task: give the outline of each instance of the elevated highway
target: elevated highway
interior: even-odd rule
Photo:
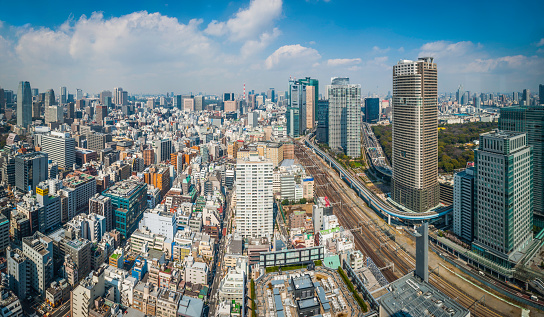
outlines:
[[[363,141],[365,149],[366,154],[373,168],[380,174],[390,180],[392,176],[392,169],[388,162],[378,141],[372,130],[370,125],[367,123],[363,123],[362,130]]]
[[[395,217],[402,220],[413,222],[427,221],[439,218],[451,212],[453,208],[451,206],[422,213],[410,212],[402,210],[387,203],[375,195],[372,191],[367,188],[349,171],[345,169],[334,159],[315,145],[312,139],[313,134],[310,134],[303,139],[305,145],[310,148],[326,162],[339,173],[341,177],[374,211],[390,219],[389,217]]]

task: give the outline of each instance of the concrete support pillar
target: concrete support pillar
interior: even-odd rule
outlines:
[[[388,214],[388,224],[391,225],[391,215]]]

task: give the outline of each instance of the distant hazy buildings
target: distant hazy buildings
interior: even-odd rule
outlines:
[[[394,201],[415,212],[423,212],[439,205],[438,163],[437,150],[438,131],[437,82],[437,67],[432,58],[426,57],[417,61],[401,60],[393,68],[393,121],[392,150],[393,174],[391,194]]]
[[[349,78],[333,78],[330,85],[327,86],[327,93],[329,101],[329,121],[329,146],[333,149],[342,149],[346,155],[351,157],[356,158],[361,156],[361,122],[362,118],[361,107],[361,86],[357,84],[349,84]]]
[[[473,250],[503,266],[511,267],[522,258],[519,252],[532,241],[533,218],[532,211],[533,194],[532,187],[532,149],[527,144],[527,136],[523,133],[499,131],[482,134],[480,139],[479,149],[475,151],[476,175],[475,193],[476,197],[475,230],[475,240],[473,244]]]
[[[17,97],[17,125],[21,127],[27,128],[32,122],[32,95],[30,83],[27,81],[20,81],[19,85]]]

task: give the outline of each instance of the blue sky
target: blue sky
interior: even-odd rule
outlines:
[[[33,3],[14,1],[3,3],[0,18],[0,86],[14,90],[19,80],[29,80],[32,86],[42,90],[66,86],[72,93],[77,88],[93,93],[119,86],[133,93],[241,92],[244,82],[248,90],[264,91],[270,87],[285,91],[290,76],[297,77],[309,76],[319,78],[322,90],[332,76],[349,76],[352,83],[361,83],[363,93],[387,93],[391,88],[392,66],[400,59],[413,59],[425,55],[434,56],[439,68],[439,91],[454,91],[460,83],[470,91],[507,92],[528,88],[535,91],[540,83],[544,83],[544,1],[468,1],[425,3],[420,4],[395,1],[383,1],[247,0],[240,1],[37,1]]]

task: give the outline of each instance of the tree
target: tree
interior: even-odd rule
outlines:
[[[284,206],[289,204],[289,200],[288,199],[284,199],[281,203],[281,205],[283,205]]]
[[[306,204],[307,203],[307,199],[306,198],[302,198],[301,200],[300,198],[300,204]]]

